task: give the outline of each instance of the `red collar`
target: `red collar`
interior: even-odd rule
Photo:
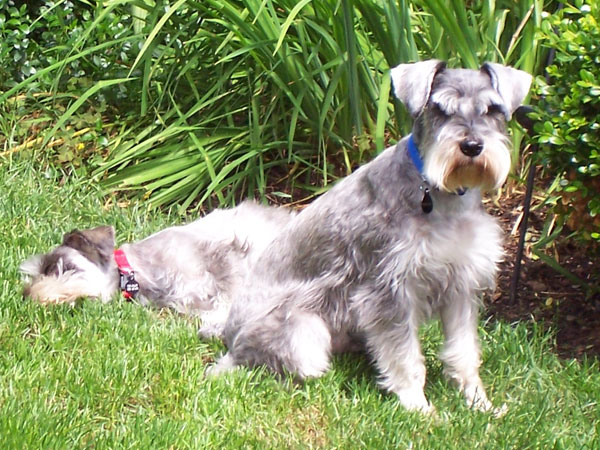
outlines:
[[[120,287],[123,297],[129,300],[133,299],[139,291],[139,283],[136,281],[133,269],[129,263],[123,249],[116,249],[113,254],[116,264],[117,264],[120,277]]]

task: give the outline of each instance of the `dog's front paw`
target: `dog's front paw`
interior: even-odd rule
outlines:
[[[206,339],[217,338],[222,339],[223,335],[223,328],[224,328],[222,324],[215,325],[215,324],[208,323],[200,326],[198,330],[198,337],[201,339]]]
[[[494,408],[492,408],[491,412],[495,418],[500,418],[504,416],[508,412],[508,408],[506,404],[502,404],[502,406]]]
[[[500,407],[495,408],[488,399],[483,388],[480,383],[475,383],[464,388],[464,392],[468,406],[475,410],[487,413],[491,413],[494,417],[499,418],[505,415],[508,410],[507,404],[504,404]]]
[[[473,404],[473,403],[469,404],[470,407],[477,411],[490,414],[496,418],[501,418],[507,413],[508,409],[506,403],[499,407],[494,407],[487,399],[484,403],[480,401]]]
[[[426,399],[423,392],[418,390],[412,389],[403,389],[403,390],[396,392],[401,403],[403,407],[410,411],[417,411],[429,415],[435,415],[436,411],[434,406]]]

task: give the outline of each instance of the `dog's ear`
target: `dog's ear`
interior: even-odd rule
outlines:
[[[101,266],[105,266],[111,260],[115,245],[114,230],[111,226],[101,226],[92,229],[80,231],[75,230],[64,235],[63,240],[63,245],[70,247],[78,251],[91,261]]]
[[[391,69],[391,76],[396,97],[405,105],[412,116],[415,117],[423,110],[429,99],[434,78],[437,74],[445,68],[445,62],[438,60],[429,60],[425,61],[407,64],[401,64]]]
[[[511,115],[522,103],[529,91],[532,80],[532,76],[526,72],[496,63],[491,63],[487,62],[481,67],[481,71],[485,73],[490,77],[493,88],[499,93]]]

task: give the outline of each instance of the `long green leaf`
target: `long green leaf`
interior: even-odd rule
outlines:
[[[288,30],[291,24],[295,19],[301,10],[308,4],[312,2],[312,0],[302,0],[295,5],[286,19],[281,28],[277,42],[273,51],[274,56],[279,50],[286,36]]]
[[[165,14],[160,18],[158,22],[150,32],[139,53],[131,67],[128,76],[132,76],[131,75],[137,66],[140,60],[145,56],[147,51],[153,44],[156,37],[170,17],[184,4],[185,4],[187,0],[178,0],[173,6],[169,7]]]

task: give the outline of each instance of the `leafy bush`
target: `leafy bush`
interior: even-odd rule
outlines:
[[[52,0],[40,0],[25,2],[10,0],[0,0],[0,59],[9,63],[0,65],[0,90],[5,91],[18,85],[30,92],[47,90],[76,93],[88,88],[99,80],[122,77],[127,75],[131,63],[137,53],[135,36],[122,37],[132,28],[133,18],[126,8],[121,10],[105,9],[100,5],[93,7],[88,1]],[[115,102],[124,100],[127,89],[119,89],[112,98]],[[95,49],[91,52],[83,53],[84,49]],[[143,38],[137,36],[137,44]],[[135,92],[130,92],[130,100]],[[94,27],[89,26],[96,20]]]
[[[337,1],[242,0],[199,2],[177,2],[170,8],[171,17],[153,15],[150,8],[144,21],[148,35],[143,47],[153,50],[140,53],[135,66],[143,71],[142,112],[153,110],[144,108],[144,94],[159,113],[157,120],[141,122],[118,140],[100,174],[108,173],[105,184],[112,189],[140,189],[154,206],[178,202],[182,210],[214,196],[221,203],[234,202],[234,196],[287,195],[299,188],[304,192],[317,192],[332,179],[385,147],[391,139],[409,131],[411,121],[400,108],[392,109],[388,68],[396,64],[434,56],[451,60],[449,64],[473,67],[486,60],[509,63],[532,71],[537,56],[532,34],[541,14],[541,2],[520,2],[516,10],[512,1],[470,4],[459,0],[449,6],[438,2],[378,1],[371,0]],[[180,35],[181,46],[169,46],[165,38]],[[156,73],[169,73],[165,83],[157,82]]]
[[[7,154],[34,151],[44,146],[43,159],[78,170],[89,171],[90,167],[102,161],[110,134],[107,119],[115,116],[117,107],[122,111],[137,109],[141,92],[123,84],[112,83],[108,80],[126,76],[138,50],[134,48],[135,36],[122,37],[132,26],[133,19],[127,10],[116,12],[86,1],[68,0],[36,0],[30,1],[0,0],[0,72],[0,144]],[[113,89],[102,89],[103,83],[113,85]]]
[[[318,192],[336,176],[346,173],[410,129],[411,119],[392,101],[388,68],[399,63],[434,57],[449,60],[450,66],[476,67],[485,60],[504,62],[532,72],[538,59],[533,31],[540,20],[543,4],[540,0],[481,2],[458,0],[450,2],[391,0],[269,0],[215,1],[174,0],[99,2],[68,0],[38,0],[19,7],[16,1],[0,0],[0,13],[14,18],[0,24],[0,37],[10,43],[29,38],[27,51],[22,54],[0,41],[0,53],[20,63],[0,70],[0,102],[23,92],[51,91],[43,106],[56,115],[52,126],[46,126],[44,144],[77,124],[83,113],[101,114],[100,130],[110,121],[119,127],[118,133],[110,134],[101,154],[106,162],[95,172],[108,189],[141,193],[153,207],[176,203],[183,210],[213,198],[223,205],[245,196],[287,195],[299,188],[303,193]],[[82,164],[88,158],[69,150],[61,152],[59,162]],[[18,74],[27,60],[34,71]]]
[[[541,96],[538,107],[537,141],[541,144],[539,155],[547,173],[559,176],[558,189],[559,197],[554,209],[561,219],[582,239],[600,244],[600,84],[599,75],[600,53],[600,7],[597,2],[578,2],[578,7],[567,6],[561,12],[546,18],[542,26],[543,45],[556,50],[555,62],[547,68],[549,83],[540,77],[537,81],[538,92]]]

